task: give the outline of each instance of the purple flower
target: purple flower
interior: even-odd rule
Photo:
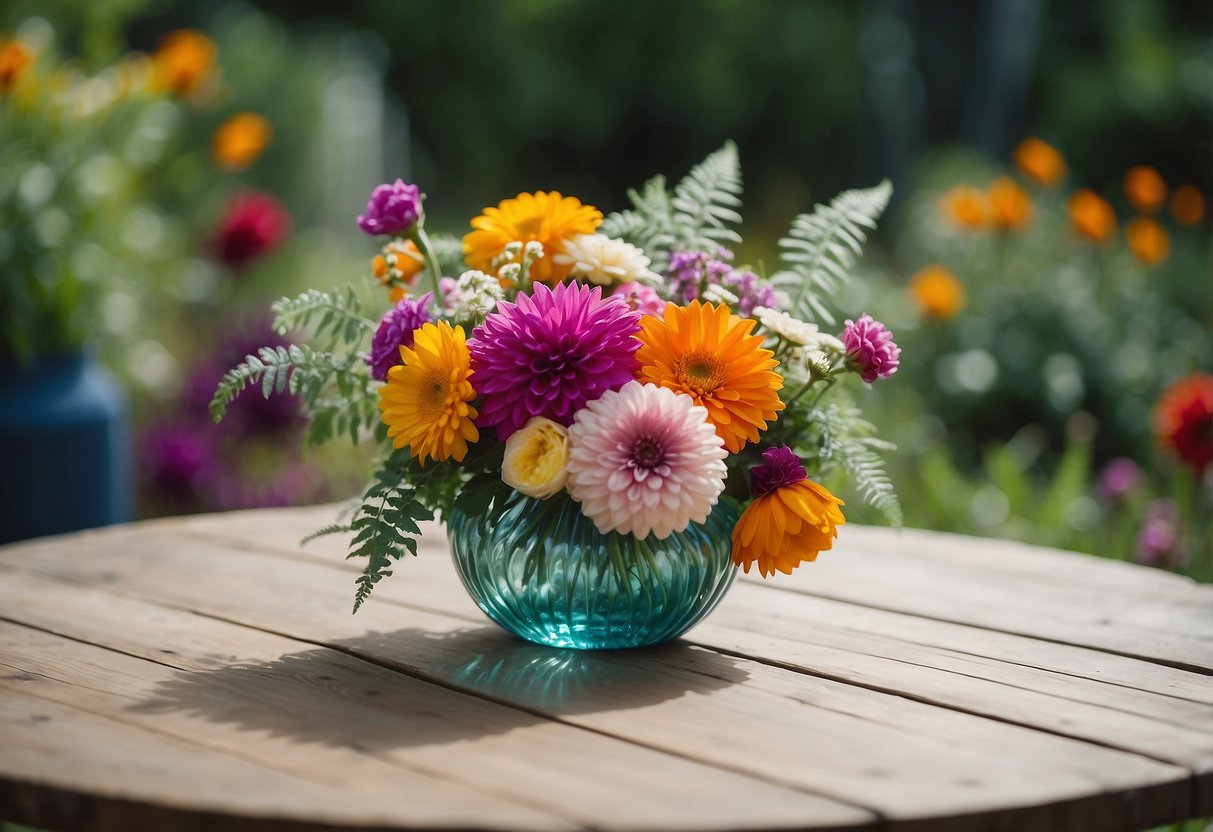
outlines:
[[[1182,540],[1180,515],[1175,503],[1165,498],[1152,501],[1147,508],[1145,521],[1138,536],[1136,549],[1134,557],[1137,562],[1151,566],[1176,567],[1183,561],[1184,550]]]
[[[764,462],[750,469],[751,481],[751,494],[755,499],[781,487],[807,479],[807,472],[798,456],[787,446],[771,447],[762,453]]]
[[[894,343],[892,334],[884,325],[865,314],[858,321],[846,320],[842,339],[846,349],[848,361],[860,374],[864,382],[870,383],[879,378],[887,378],[897,370],[899,363],[900,348]]]
[[[702,299],[703,290],[710,286],[719,286],[727,289],[738,297],[737,309],[744,318],[750,316],[756,306],[778,309],[777,297],[773,288],[752,272],[737,270],[730,264],[734,254],[726,248],[720,247],[715,257],[704,251],[680,251],[672,254],[666,275],[670,283],[675,302],[685,304],[696,299]]]
[[[778,301],[774,288],[763,281],[753,272],[732,270],[724,279],[724,286],[739,297],[738,312],[744,317],[751,316],[755,307],[761,306],[771,309],[778,309]]]
[[[1101,471],[1098,482],[1098,494],[1103,501],[1108,504],[1116,504],[1122,502],[1137,486],[1141,477],[1141,470],[1135,461],[1126,457],[1120,457],[1110,461]]]
[[[519,292],[514,303],[502,301],[474,331],[468,344],[472,358],[471,382],[484,399],[477,425],[482,428],[496,427],[499,440],[504,441],[534,416],[543,416],[565,426],[572,424],[574,413],[609,390],[617,390],[632,379],[638,367],[634,354],[641,343],[632,335],[639,331],[640,313],[632,310],[621,296],[602,297],[602,289],[572,282],[559,284],[553,289],[537,283],[531,295]]]
[[[421,212],[422,196],[417,185],[406,184],[398,178],[393,184],[384,184],[376,187],[367,206],[365,214],[358,216],[357,221],[360,228],[370,235],[402,235],[410,231],[417,222]]]
[[[220,468],[212,437],[208,435],[209,425],[203,424],[195,427],[173,424],[164,424],[148,429],[140,438],[138,455],[140,473],[149,497],[173,508],[194,506]]]
[[[432,319],[426,308],[434,296],[431,291],[414,300],[404,299],[383,315],[373,338],[371,352],[365,359],[375,380],[386,381],[389,369],[403,363],[400,347],[413,347],[414,331]]]

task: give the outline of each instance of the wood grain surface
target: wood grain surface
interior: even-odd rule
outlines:
[[[295,541],[334,517],[334,506],[168,519],[0,547],[0,818],[64,829],[468,829],[495,830],[1058,829],[1131,830],[1213,811],[1213,589],[1155,570],[1005,542],[847,526],[836,549],[789,577],[766,581],[743,576],[709,619],[677,642],[645,650],[601,653],[553,650],[519,642],[493,627],[461,588],[437,525],[356,617],[349,614],[356,565],[344,561],[344,540]]]

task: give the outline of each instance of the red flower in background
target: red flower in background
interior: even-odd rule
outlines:
[[[1213,376],[1194,374],[1175,383],[1164,392],[1156,407],[1156,430],[1161,444],[1171,449],[1200,476],[1213,459]]]
[[[229,205],[214,239],[214,250],[218,259],[229,266],[239,269],[272,250],[289,234],[291,227],[291,216],[273,196],[262,192],[246,191],[235,196]]]

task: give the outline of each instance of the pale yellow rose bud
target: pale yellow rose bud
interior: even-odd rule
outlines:
[[[570,451],[570,443],[567,428],[547,418],[538,416],[530,419],[522,428],[511,435],[505,444],[502,477],[503,481],[524,495],[540,499],[550,497],[564,488],[567,475],[567,462]]]

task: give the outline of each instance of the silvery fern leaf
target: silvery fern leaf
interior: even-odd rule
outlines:
[[[663,271],[668,261],[668,250],[673,242],[674,213],[664,176],[658,175],[648,180],[640,191],[629,189],[628,195],[634,209],[607,215],[598,232],[610,237],[624,240],[643,249],[649,255],[654,270]]]
[[[828,205],[817,205],[812,213],[799,215],[794,221],[787,236],[779,240],[780,259],[787,268],[772,276],[772,282],[790,297],[789,313],[804,320],[835,323],[835,318],[822,300],[835,294],[848,279],[850,270],[860,255],[869,230],[874,229],[892,194],[891,182],[885,180],[873,188],[843,191]]]
[[[896,449],[893,444],[876,436],[876,426],[862,418],[861,412],[857,407],[833,404],[813,411],[811,420],[819,435],[819,445],[815,451],[821,462],[823,476],[834,470],[842,469],[866,502],[881,512],[891,525],[899,528],[903,522],[902,510],[892,482],[887,473],[881,453]]]
[[[741,216],[736,209],[741,206],[742,176],[736,145],[729,141],[694,168],[676,186],[672,200],[675,243],[682,248],[711,250],[714,246],[724,243],[737,243],[741,241],[740,235],[730,226],[741,222]]]

